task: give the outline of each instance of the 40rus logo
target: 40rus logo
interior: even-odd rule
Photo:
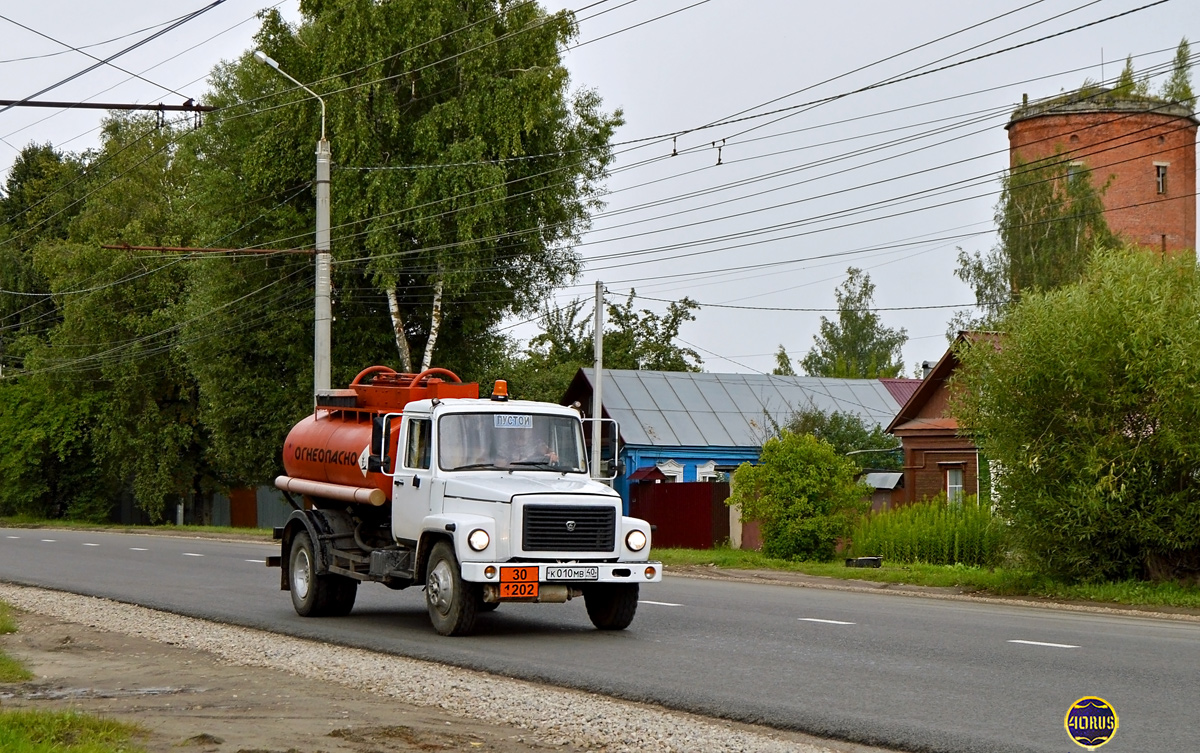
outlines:
[[[1068,710],[1064,722],[1067,733],[1076,744],[1089,750],[1093,750],[1109,742],[1115,734],[1119,725],[1117,714],[1111,705],[1100,697],[1084,697],[1075,702]]]

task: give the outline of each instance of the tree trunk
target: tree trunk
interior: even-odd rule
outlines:
[[[443,281],[440,276],[434,286],[434,295],[429,336],[422,361],[421,371],[430,368],[434,349],[442,320],[442,303]]]
[[[387,294],[390,315],[400,359],[401,371],[405,373],[413,373],[411,353],[407,339],[395,289],[394,287],[388,287]]]

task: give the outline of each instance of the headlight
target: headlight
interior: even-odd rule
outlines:
[[[474,529],[469,535],[467,540],[471,549],[475,551],[481,551],[487,548],[490,543],[490,538],[487,532],[482,529]]]
[[[647,544],[647,538],[646,534],[639,530],[633,530],[627,534],[625,541],[627,548],[632,551],[641,551]]]

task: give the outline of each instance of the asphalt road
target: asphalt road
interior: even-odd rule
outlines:
[[[661,585],[643,586],[637,618],[628,630],[617,633],[594,631],[579,600],[563,605],[506,604],[483,618],[477,636],[445,639],[430,628],[420,589],[395,592],[371,583],[361,587],[354,612],[346,618],[306,619],[294,614],[287,594],[279,590],[279,570],[265,568],[262,561],[277,550],[262,544],[110,533],[0,529],[0,580],[110,598],[194,616],[588,690],[679,709],[869,744],[918,751],[1076,751],[1063,726],[1070,703],[1087,695],[1109,700],[1120,717],[1120,729],[1105,751],[1195,752],[1200,731],[1196,694],[1200,681],[1200,623],[1068,612],[1012,606],[667,577]]]

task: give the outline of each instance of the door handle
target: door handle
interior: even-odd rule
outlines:
[[[414,488],[419,488],[420,486],[420,478],[419,476],[415,476],[413,477],[413,481],[412,483]]]

